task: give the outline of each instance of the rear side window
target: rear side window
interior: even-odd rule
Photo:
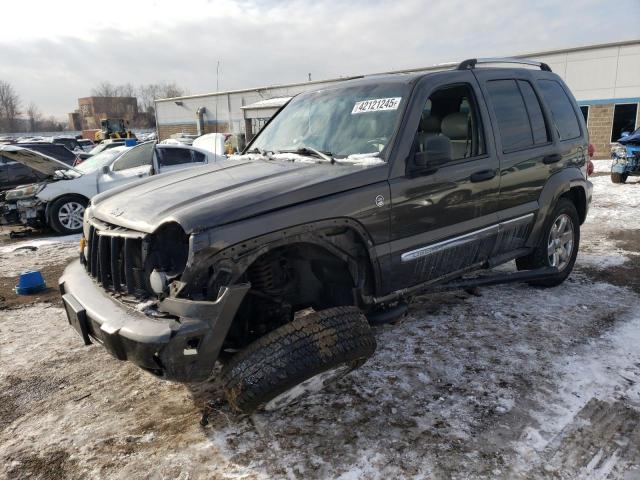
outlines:
[[[183,148],[166,148],[158,147],[157,152],[158,162],[160,166],[171,166],[192,163],[193,161],[191,153],[191,150]]]
[[[529,82],[521,80],[518,80],[518,85],[522,93],[529,116],[533,138],[533,142],[535,145],[547,143],[549,139],[545,123],[544,118],[538,98]]]
[[[532,131],[524,101],[517,84],[515,80],[494,80],[487,82],[487,89],[489,93],[491,103],[498,122],[498,127],[502,143],[503,151],[515,150],[533,146],[533,136]]]
[[[580,136],[580,129],[578,121],[570,99],[565,91],[559,83],[553,80],[538,80],[538,84],[548,107],[551,112],[556,129],[561,140],[573,139]]]

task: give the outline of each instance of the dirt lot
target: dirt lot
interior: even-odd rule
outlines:
[[[130,365],[113,359],[100,346],[85,347],[68,324],[53,289],[36,298],[17,298],[11,290],[21,269],[41,267],[51,288],[65,263],[76,254],[76,238],[0,241],[0,477],[53,479],[80,478],[132,479],[267,478],[335,478],[346,479],[431,478],[640,479],[640,181],[614,186],[605,175],[595,176],[594,204],[582,233],[581,253],[574,274],[560,287],[546,291],[522,285],[482,288],[479,296],[459,292],[420,297],[411,306],[409,315],[397,324],[377,328],[378,351],[366,365],[326,391],[278,413],[238,417],[223,405],[214,409],[207,427],[198,425],[203,408],[221,397],[214,382],[189,387],[160,381]],[[606,172],[608,162],[600,162],[597,171]],[[36,251],[15,247],[37,245]]]

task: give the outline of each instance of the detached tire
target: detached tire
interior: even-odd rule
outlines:
[[[628,177],[628,175],[615,172],[611,172],[611,181],[616,184],[625,183]]]
[[[235,410],[245,413],[251,413],[259,409],[270,411],[282,408],[311,393],[316,392],[360,366],[374,353],[376,346],[375,338],[364,315],[356,307],[335,307],[310,314],[283,326],[265,335],[234,356],[222,371],[222,383],[228,401]]]
[[[85,209],[88,203],[86,199],[80,196],[72,195],[68,195],[57,199],[49,205],[49,213],[50,225],[58,234],[66,235],[78,233],[82,232],[82,224]]]
[[[542,233],[539,243],[532,253],[526,256],[516,259],[517,270],[529,270],[552,266],[558,267],[559,271],[556,275],[540,280],[532,281],[528,284],[544,287],[553,287],[562,283],[570,274],[575,263],[579,246],[580,234],[580,227],[578,214],[573,202],[565,198],[560,198],[549,218]]]

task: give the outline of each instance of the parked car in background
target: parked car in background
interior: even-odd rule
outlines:
[[[81,138],[77,140],[79,145],[83,152],[88,152],[92,150],[95,146],[95,144],[92,140],[88,139]]]
[[[622,136],[612,148],[611,153],[613,161],[611,172],[611,179],[613,183],[625,183],[629,176],[640,176],[640,128],[632,132],[625,132]]]
[[[0,154],[0,192],[14,188],[18,186],[41,181],[45,179],[45,175],[23,164],[10,159]]]
[[[94,145],[88,152],[82,152],[78,154],[78,164],[90,157],[97,154],[109,149],[125,145],[125,139],[119,139],[115,140],[113,139],[108,139]]]
[[[78,140],[74,137],[64,136],[57,136],[52,138],[51,143],[63,145],[73,152],[80,152],[84,151]]]
[[[36,151],[72,166],[78,160],[78,155],[74,152],[68,149],[65,145],[44,141],[40,141],[36,142],[20,142],[14,145]]]
[[[4,202],[15,203],[20,223],[37,228],[49,226],[60,234],[69,234],[81,231],[83,213],[90,199],[96,194],[116,187],[120,187],[145,177],[216,162],[227,158],[209,151],[189,146],[157,145],[153,142],[146,142],[133,147],[121,146],[113,147],[91,157],[75,167],[70,166],[45,155],[23,148],[19,145],[0,146],[0,155],[27,166],[43,174],[46,178],[40,182],[7,191]]]

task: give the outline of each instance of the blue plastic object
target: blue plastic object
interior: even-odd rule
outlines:
[[[130,147],[137,145],[137,140],[135,139],[125,139],[125,146]]]
[[[16,285],[15,290],[18,295],[27,295],[37,293],[46,289],[46,284],[40,271],[25,271],[20,274],[18,285]]]

